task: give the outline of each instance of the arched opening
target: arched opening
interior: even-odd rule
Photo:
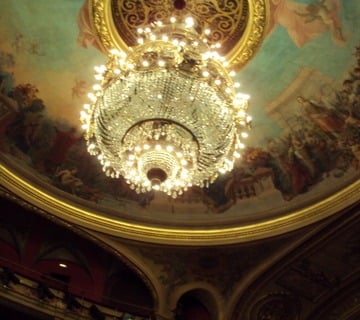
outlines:
[[[211,294],[207,291],[203,289],[195,289],[187,292],[181,296],[177,303],[176,307],[175,316],[175,320],[213,320],[217,319],[217,309],[215,300]]]
[[[107,279],[104,295],[104,302],[109,305],[119,309],[126,310],[131,313],[147,316],[153,313],[154,307],[154,299],[149,289],[138,275],[134,272],[126,268],[120,268]]]

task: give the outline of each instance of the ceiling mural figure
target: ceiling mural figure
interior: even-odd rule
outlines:
[[[192,187],[176,199],[166,197],[153,190],[141,194],[131,189],[124,178],[112,179],[104,175],[98,160],[87,153],[79,116],[82,104],[88,101],[87,94],[93,83],[93,66],[107,62],[103,46],[96,35],[89,10],[90,1],[79,0],[61,8],[42,0],[40,6],[21,0],[15,5],[9,0],[5,0],[0,15],[0,163],[20,177],[34,176],[45,193],[77,202],[117,221],[131,221],[135,217],[136,223],[192,226],[245,225],[249,219],[253,222],[266,221],[315,204],[323,195],[330,196],[357,182],[360,176],[360,46],[359,39],[360,21],[356,15],[360,13],[360,6],[357,1],[321,0],[269,0],[269,24],[262,47],[234,77],[251,96],[249,112],[253,117],[249,140],[241,159],[237,160],[232,171],[219,176],[214,183],[204,187]],[[49,33],[41,20],[35,20],[25,12],[33,12],[53,27]],[[197,2],[189,0],[185,7],[176,9],[179,15]],[[44,13],[48,9],[56,12],[50,17]],[[60,23],[60,16],[66,17],[66,23]]]
[[[340,12],[341,10],[341,2],[338,0],[316,0],[309,3],[302,3],[290,0],[270,0],[271,6],[271,18],[269,32],[270,33],[277,24],[284,26],[295,45],[301,48],[308,42],[313,40],[325,32],[330,32],[333,42],[337,45],[344,46],[346,43],[346,37],[342,25]]]

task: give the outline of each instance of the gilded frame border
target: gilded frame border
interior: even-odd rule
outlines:
[[[352,205],[360,200],[360,179],[355,182],[321,201],[310,206],[267,221],[232,227],[220,227],[216,229],[187,229],[150,226],[116,220],[101,215],[101,212],[91,211],[89,208],[62,200],[39,189],[30,182],[20,177],[0,163],[0,181],[3,186],[13,193],[37,207],[70,223],[113,236],[145,242],[178,245],[218,245],[238,243],[256,240],[278,235],[303,227],[332,215]]]

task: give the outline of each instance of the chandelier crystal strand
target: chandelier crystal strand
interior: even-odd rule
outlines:
[[[130,48],[128,53],[112,50],[106,65],[95,67],[95,78],[99,82],[92,87],[94,91],[88,95],[91,103],[85,104],[81,116],[88,152],[98,158],[106,175],[113,178],[123,176],[132,189],[139,193],[154,190],[162,191],[175,198],[194,185],[202,187],[207,186],[221,174],[232,170],[235,162],[240,156],[251,120],[247,113],[249,96],[235,91],[239,85],[232,80],[233,73],[228,70],[227,61],[215,51],[221,46],[217,44],[209,45],[206,36],[209,30],[198,33],[193,19],[187,18],[184,23],[179,23],[173,17],[167,25],[157,22],[144,29],[139,29],[138,45]]]

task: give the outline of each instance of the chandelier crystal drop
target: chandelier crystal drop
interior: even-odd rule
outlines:
[[[205,29],[200,32],[193,19],[188,17],[183,23],[177,22],[175,18],[171,18],[169,24],[152,23],[150,27],[138,30],[138,45],[129,48],[128,52],[112,50],[107,65],[95,67],[95,77],[99,82],[92,87],[94,91],[88,95],[92,103],[85,104],[81,116],[89,153],[99,159],[107,176],[114,178],[123,176],[132,189],[139,193],[154,190],[162,191],[175,198],[194,185],[202,187],[207,186],[216,179],[218,175],[232,170],[236,159],[240,157],[251,119],[247,114],[249,96],[236,92],[238,84],[233,82],[232,73],[228,68],[227,61],[216,52],[220,45],[210,44],[206,36],[210,31]]]

